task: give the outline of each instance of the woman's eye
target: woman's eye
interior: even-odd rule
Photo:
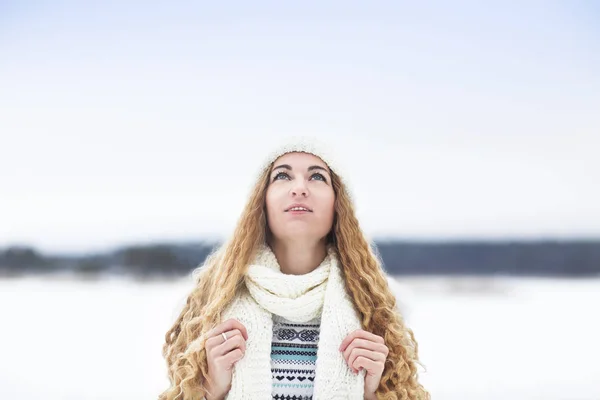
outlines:
[[[289,178],[289,175],[287,173],[281,172],[276,175],[275,176],[273,180],[277,180],[280,176],[285,176],[283,177]]]
[[[284,172],[280,172],[274,176],[273,181],[278,180],[282,177],[286,179],[290,179],[290,175]],[[310,176],[312,180],[314,177],[318,177],[317,181],[318,180],[321,180],[325,182],[327,182],[327,180],[322,173],[316,173]]]
[[[327,182],[327,181],[323,174],[319,173],[316,173],[312,175],[311,178],[317,176],[321,178],[319,179],[325,181],[323,182]]]

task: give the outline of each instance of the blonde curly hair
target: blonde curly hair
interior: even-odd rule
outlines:
[[[243,284],[247,267],[258,248],[267,240],[269,234],[266,216],[265,200],[269,179],[270,168],[266,168],[256,184],[230,239],[210,254],[202,265],[194,271],[194,286],[173,326],[166,332],[163,354],[167,364],[170,386],[158,396],[160,400],[199,400],[205,396],[208,371],[206,352],[199,338],[221,322],[220,313],[232,300]],[[428,400],[431,396],[418,381],[418,346],[412,330],[406,327],[395,297],[390,288],[381,262],[364,236],[354,212],[354,206],[340,177],[331,170],[331,179],[335,195],[335,214],[333,226],[328,239],[337,252],[347,289],[360,316],[363,329],[383,337],[389,351],[380,383],[376,393],[378,399]]]

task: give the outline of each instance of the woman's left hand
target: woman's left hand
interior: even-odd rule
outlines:
[[[356,373],[362,369],[366,370],[364,390],[364,399],[375,398],[375,392],[379,386],[389,351],[383,338],[361,329],[358,329],[347,336],[341,343],[339,350],[343,352],[343,355],[349,367]]]

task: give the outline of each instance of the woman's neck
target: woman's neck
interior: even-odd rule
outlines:
[[[284,274],[295,275],[302,275],[311,272],[320,265],[327,255],[327,246],[325,242],[321,241],[312,243],[292,242],[275,241],[270,245],[276,257],[281,269]]]

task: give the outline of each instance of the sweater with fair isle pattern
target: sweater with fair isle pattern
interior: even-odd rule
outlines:
[[[292,322],[280,316],[273,314],[273,333],[271,350],[272,396],[272,400],[313,400],[313,393],[316,361],[320,327],[320,317],[303,323]]]

